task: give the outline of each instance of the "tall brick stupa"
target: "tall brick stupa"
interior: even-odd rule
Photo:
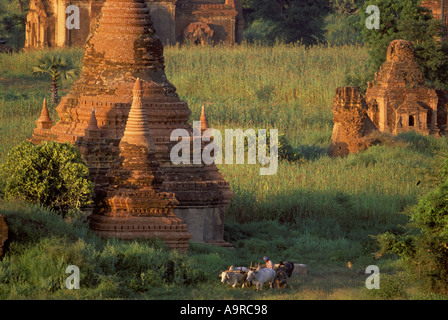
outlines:
[[[223,238],[225,212],[233,195],[228,184],[214,164],[173,164],[170,158],[170,152],[175,143],[169,140],[174,129],[185,129],[193,135],[193,129],[188,122],[191,112],[186,102],[180,99],[173,84],[166,77],[162,43],[154,32],[148,8],[143,0],[107,0],[102,10],[102,16],[96,29],[86,41],[81,76],[72,86],[67,96],[62,98],[57,108],[59,119],[54,125],[49,117],[45,117],[43,125],[40,121],[30,140],[37,145],[46,139],[73,143],[79,148],[89,167],[91,177],[95,184],[95,206],[91,215],[91,228],[100,234],[122,238],[151,238],[156,233],[143,229],[152,226],[147,217],[165,215],[169,220],[160,219],[152,225],[162,226],[164,220],[169,231],[160,236],[170,246],[184,249],[186,236],[183,224],[187,225],[191,240],[223,246],[231,246]],[[126,233],[111,232],[112,225],[117,230],[127,229]],[[179,232],[170,239],[169,232]],[[129,224],[129,217],[134,221]]]

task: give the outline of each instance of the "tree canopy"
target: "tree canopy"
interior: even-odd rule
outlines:
[[[24,45],[25,37],[25,29],[26,15],[28,10],[29,4],[29,0],[2,0],[0,3],[0,38],[7,40],[10,47],[14,47],[19,48]]]
[[[80,152],[76,147],[69,143],[44,142],[40,145],[34,145],[28,141],[24,141],[9,152],[6,162],[0,166],[0,194],[6,199],[18,198],[31,203],[40,204],[58,211],[64,215],[74,210],[78,210],[85,205],[90,204],[93,193],[93,184],[90,180],[88,167],[82,159]]]
[[[323,30],[323,17],[330,11],[329,0],[243,0],[242,3],[246,13],[245,18],[250,25],[253,22],[262,22],[268,29],[270,33],[265,36],[271,41],[278,39],[287,42],[296,42],[300,41],[306,44],[312,44],[322,40]]]
[[[392,40],[403,39],[412,43],[415,47],[417,60],[422,69],[425,79],[432,84],[442,88],[446,88],[448,66],[447,62],[448,54],[448,47],[444,44],[440,45],[439,41],[441,34],[441,21],[434,19],[430,10],[421,6],[421,0],[403,0],[399,1],[381,0],[372,0],[365,3],[360,11],[359,27],[361,31],[363,43],[367,45],[370,55],[370,71],[369,77],[372,81],[374,73],[377,72],[386,59],[387,48]],[[372,13],[366,13],[367,6],[374,5],[378,7],[380,11],[380,29],[368,29],[365,25],[367,19]]]

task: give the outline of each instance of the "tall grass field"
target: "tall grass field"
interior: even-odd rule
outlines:
[[[210,127],[218,129],[277,129],[299,157],[293,161],[280,160],[276,175],[265,176],[259,175],[259,165],[239,164],[217,166],[230,183],[234,196],[227,213],[225,223],[225,239],[235,245],[233,251],[193,242],[187,256],[167,251],[158,240],[127,242],[97,238],[81,221],[64,221],[45,208],[16,201],[0,201],[0,213],[6,217],[10,225],[11,240],[6,255],[0,262],[0,299],[38,298],[77,299],[260,299],[290,300],[339,299],[446,299],[423,291],[409,278],[398,260],[392,256],[377,258],[375,254],[376,244],[372,236],[388,231],[401,233],[408,217],[402,213],[433,187],[434,170],[444,157],[448,144],[445,138],[425,137],[411,133],[385,139],[383,143],[360,153],[341,158],[331,158],[326,154],[333,127],[331,107],[336,88],[345,85],[344,80],[349,75],[355,75],[367,69],[367,50],[362,46],[316,46],[288,45],[279,43],[273,46],[244,44],[232,47],[218,46],[213,47],[173,46],[165,48],[166,73],[182,99],[187,101],[192,113],[190,121],[198,120],[204,105]],[[0,163],[6,160],[9,149],[31,136],[42,107],[42,99],[50,97],[50,80],[42,76],[32,76],[31,69],[43,55],[60,54],[80,69],[83,53],[82,49],[63,49],[52,51],[38,51],[12,55],[0,54]],[[292,276],[286,289],[264,290],[260,294],[252,288],[234,289],[219,282],[217,275],[229,266],[261,263],[266,254],[275,262],[290,261],[308,265],[307,276]],[[65,289],[65,265],[78,265],[82,271],[81,290]],[[378,265],[382,275],[381,290],[367,290],[365,268],[370,265]],[[67,94],[72,81],[63,81],[60,96]],[[49,104],[52,120],[57,120],[56,106]]]

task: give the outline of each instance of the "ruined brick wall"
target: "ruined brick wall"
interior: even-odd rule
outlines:
[[[334,116],[334,129],[328,154],[332,156],[343,156],[352,153],[357,153],[368,148],[371,143],[366,137],[372,132],[377,130],[375,126],[369,118],[367,114],[367,105],[358,87],[344,87],[336,89],[336,95],[333,100],[333,105],[332,109]]]
[[[83,47],[87,38],[94,30],[97,24],[105,0],[31,0],[30,5],[30,9],[27,15],[25,49],[39,49],[51,47],[72,46]],[[70,16],[66,14],[66,8],[70,5],[76,5],[79,9],[80,17],[80,29],[66,29],[66,19]]]
[[[5,219],[1,214],[0,216],[0,256],[1,258],[4,253],[5,249],[5,244],[8,239],[8,231],[9,229]]]
[[[164,45],[185,42],[185,30],[193,23],[206,23],[213,31],[213,38],[210,42],[216,43],[221,42],[228,44],[239,43],[242,39],[242,33],[244,26],[244,21],[242,13],[242,7],[239,0],[228,0],[223,3],[217,0],[208,0],[204,1],[192,0],[145,0],[152,16],[154,30]],[[27,21],[26,48],[30,49],[39,48],[69,46],[83,47],[88,37],[95,29],[98,23],[105,0],[31,0]],[[65,9],[69,4],[78,6],[80,13],[80,29],[67,30],[65,26],[66,18]]]
[[[213,30],[213,36],[206,42],[213,43],[223,42],[227,44],[232,44],[237,42],[241,39],[238,27],[242,19],[242,10],[239,5],[239,1],[226,1],[226,4],[216,0],[200,1],[194,1],[178,0],[176,6],[176,42],[182,43],[193,40],[186,37],[186,31],[192,24],[197,23],[207,24],[210,29]]]
[[[448,119],[448,92],[441,90],[436,90],[438,97],[437,122],[441,130],[440,134],[442,135],[446,135]]]
[[[427,8],[431,10],[435,18],[440,19],[441,17],[441,9],[442,5],[441,0],[423,0],[421,4],[421,6]],[[445,1],[444,4],[445,26],[446,24],[446,17],[448,14],[448,1]]]

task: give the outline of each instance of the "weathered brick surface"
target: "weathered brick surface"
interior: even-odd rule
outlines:
[[[367,115],[367,105],[358,87],[341,87],[336,90],[336,94],[333,100],[333,105],[332,109],[334,116],[334,127],[330,146],[328,152],[332,156],[344,156],[350,153],[356,153],[369,147],[372,141],[367,137],[377,129]]]
[[[421,6],[430,9],[435,19],[441,19],[442,0],[424,0],[421,2]],[[445,28],[447,24],[448,10],[448,2],[444,0],[444,21],[443,21]]]
[[[0,257],[2,257],[4,253],[5,249],[5,244],[8,239],[8,233],[9,229],[5,218],[1,215],[0,216]]]
[[[415,57],[415,50],[412,44],[405,40],[394,40],[389,45],[386,62],[381,67],[374,80],[369,85],[366,94],[366,99],[368,107],[368,115],[380,131],[395,134],[408,131],[413,131],[425,134],[438,134],[446,128],[446,120],[443,116],[446,111],[444,106],[439,101],[439,97],[435,89],[426,86],[423,75]]]
[[[393,40],[388,47],[386,60],[375,76],[374,80],[370,82],[364,98],[358,88],[350,87],[338,88],[333,102],[334,126],[331,144],[328,153],[334,156],[339,156],[357,152],[367,148],[375,140],[368,138],[369,134],[375,131],[394,134],[413,131],[426,135],[447,135],[447,120],[448,94],[443,91],[434,89],[426,85],[422,72],[417,62],[413,45],[405,40]]]
[[[100,235],[108,237],[115,237],[124,239],[157,237],[164,241],[169,248],[184,251],[188,250],[188,244],[191,237],[186,225],[172,212],[178,203],[174,194],[166,191],[163,183],[166,177],[160,168],[155,156],[154,144],[152,140],[146,114],[141,102],[142,88],[138,78],[133,89],[134,96],[123,136],[119,145],[119,154],[107,175],[109,182],[102,204],[90,220],[90,227]],[[91,131],[98,131],[95,120],[93,112],[89,127]]]
[[[110,181],[108,177],[113,166],[119,157],[127,152],[120,147],[130,115],[131,106],[135,97],[133,90],[138,77],[141,86],[140,109],[148,115],[146,123],[151,136],[151,154],[164,176],[165,191],[174,194],[177,201],[176,212],[198,213],[208,224],[194,235],[196,239],[221,243],[223,235],[223,214],[233,196],[228,183],[222,176],[215,165],[194,164],[191,157],[191,165],[174,165],[170,158],[170,151],[175,142],[170,141],[171,132],[176,129],[186,129],[192,136],[193,130],[188,122],[191,112],[186,102],[180,100],[175,87],[167,79],[164,69],[163,45],[155,35],[148,9],[143,0],[108,0],[103,7],[103,14],[95,34],[87,41],[80,78],[73,84],[67,96],[62,98],[57,108],[59,119],[50,129],[37,127],[31,139],[35,144],[45,140],[74,143],[80,150],[89,167],[91,177],[95,184],[95,199],[97,204],[103,203],[108,196]],[[215,215],[216,208],[222,215]],[[136,142],[127,141],[130,146]]]
[[[154,28],[157,32],[157,35],[164,44],[171,44],[189,42],[199,44],[212,44],[220,42],[228,44],[239,43],[242,39],[244,24],[242,7],[239,0],[227,0],[223,3],[219,0],[146,0],[145,2],[153,15]],[[31,0],[30,7],[27,15],[25,48],[30,49],[51,47],[74,46],[83,47],[90,34],[94,33],[106,1],[102,0]],[[75,5],[79,8],[80,20],[80,28],[65,31],[66,17],[65,8],[69,5]]]

